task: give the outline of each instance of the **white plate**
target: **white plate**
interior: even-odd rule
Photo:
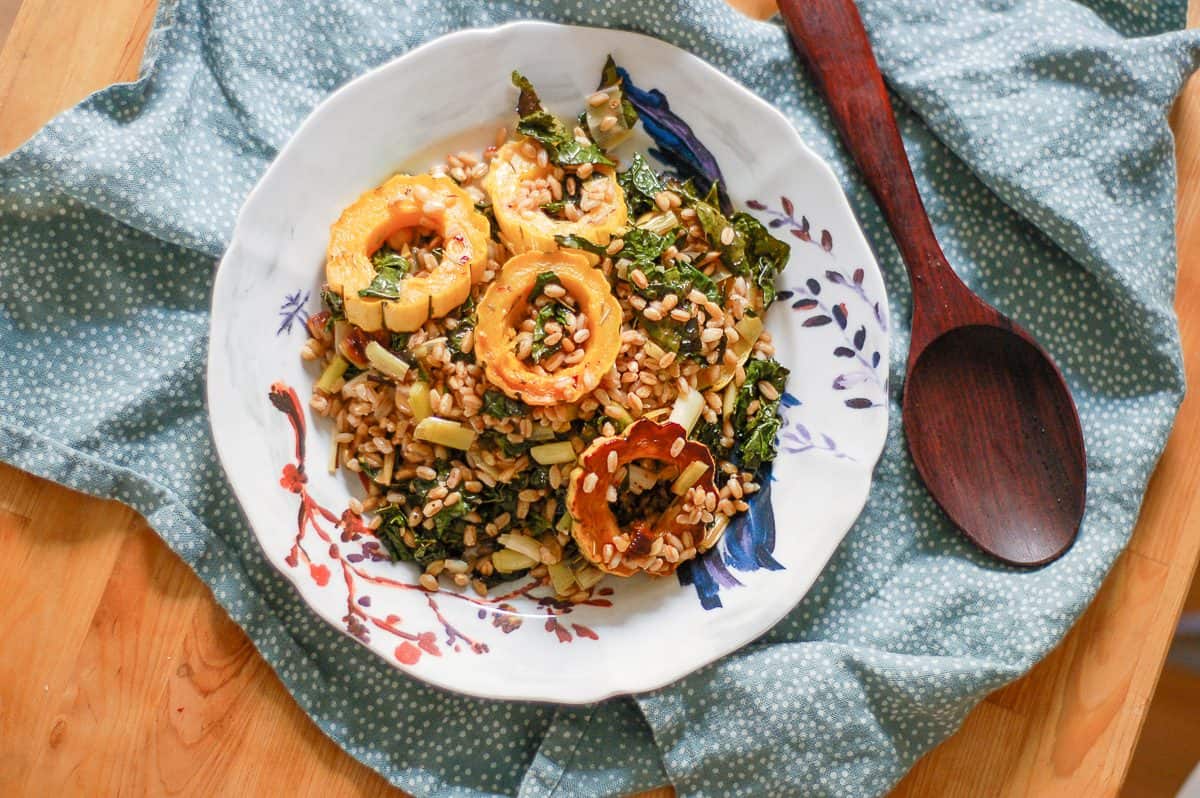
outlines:
[[[208,373],[208,396],[214,437],[223,465],[266,555],[318,615],[409,674],[438,686],[481,697],[582,703],[663,686],[761,636],[800,601],[862,509],[887,431],[888,311],[881,275],[832,171],[809,150],[780,113],[694,56],[655,39],[625,32],[524,22],[447,35],[347,84],[316,109],[272,164],[243,208],[215,282]],[[598,602],[564,607],[529,594],[485,601],[446,589],[432,597],[415,588],[417,567],[370,557],[374,543],[345,508],[362,488],[325,470],[331,447],[328,421],[308,418],[307,402],[316,374],[299,356],[305,313],[317,311],[329,225],[354,198],[400,168],[427,168],[443,154],[469,144],[482,149],[499,125],[515,123],[509,73],[516,67],[533,80],[546,104],[562,115],[576,114],[610,52],[642,88],[659,88],[720,162],[735,206],[749,209],[792,245],[791,260],[778,285],[785,292],[767,317],[782,362],[792,370],[771,495],[763,494],[745,520],[685,578],[606,579]],[[302,482],[290,418],[278,409],[291,403],[288,386],[299,396],[299,429],[307,454]],[[621,148],[624,156],[651,143],[644,136]]]

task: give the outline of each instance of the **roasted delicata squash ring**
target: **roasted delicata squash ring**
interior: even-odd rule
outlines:
[[[620,346],[621,308],[602,272],[588,264],[581,255],[568,252],[543,253],[532,252],[510,258],[488,288],[479,305],[475,336],[476,358],[484,365],[488,379],[510,396],[531,405],[551,405],[574,402],[598,386],[602,377],[613,368]],[[586,317],[589,336],[583,346],[585,354],[581,361],[548,374],[540,374],[518,358],[515,350],[516,328],[527,312],[529,299],[540,273],[553,272],[565,290],[571,294]]]
[[[332,226],[326,261],[326,281],[330,288],[342,296],[348,321],[370,332],[384,327],[397,332],[417,331],[428,319],[441,317],[467,300],[472,283],[482,279],[488,260],[489,222],[475,210],[471,197],[447,177],[397,175],[359,197]],[[436,229],[443,238],[444,258],[430,275],[404,278],[398,300],[359,296],[359,292],[370,285],[376,273],[370,257],[395,232],[420,225]]]
[[[613,167],[598,166],[593,169],[596,176],[583,184],[582,216],[577,222],[552,218],[540,209],[522,201],[522,184],[551,176],[555,167],[552,163],[539,164],[537,157],[529,155],[530,147],[541,147],[531,140],[509,141],[497,151],[483,184],[492,201],[494,214],[503,239],[513,253],[535,251],[552,252],[560,248],[554,236],[578,236],[601,246],[607,245],[613,236],[628,225],[628,211],[623,191],[617,181]]]
[[[569,481],[567,508],[573,518],[572,534],[584,556],[602,571],[625,577],[642,570],[657,576],[673,573],[680,562],[690,558],[692,554],[672,560],[664,555],[663,539],[671,534],[687,547],[695,547],[704,537],[705,523],[686,524],[678,521],[677,501],[656,520],[636,521],[625,530],[620,529],[607,499],[607,492],[616,472],[633,461],[647,459],[676,465],[682,473],[698,462],[704,469],[687,490],[700,489],[707,495],[717,496],[714,480],[715,464],[709,449],[701,443],[687,439],[687,433],[681,425],[673,422],[660,423],[640,418],[621,435],[597,439],[582,453]],[[609,470],[609,458],[612,451],[617,453],[616,468]]]

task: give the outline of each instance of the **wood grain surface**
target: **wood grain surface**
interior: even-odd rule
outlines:
[[[339,751],[297,707],[250,642],[215,603],[208,590],[134,512],[116,503],[88,497],[0,465],[0,641],[0,795],[401,795],[371,771]],[[895,796],[1108,796],[1121,788],[1200,548],[1200,303],[1200,83],[1192,82],[1172,117],[1178,135],[1180,275],[1177,300],[1191,392],[1154,478],[1132,541],[1096,601],[1059,647],[1026,677],[992,695],[970,715],[960,732],[924,758],[896,789]],[[152,0],[0,0],[0,153],[13,149],[55,113],[108,83],[133,78],[154,10]],[[770,0],[736,0],[735,4],[760,17],[770,12]],[[645,795],[666,798],[666,788]]]

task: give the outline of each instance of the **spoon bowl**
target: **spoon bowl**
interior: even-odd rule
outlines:
[[[902,255],[912,286],[913,315],[908,370],[902,404],[905,433],[916,468],[936,501],[956,525],[981,548],[1008,563],[1040,566],[1067,551],[1077,534],[1086,498],[1086,454],[1077,411],[1063,377],[1051,359],[1029,334],[969,290],[954,273],[941,250],[917,190],[883,80],[853,0],[780,0],[779,6],[793,41],[825,98],[843,142],[872,191]]]
[[[1029,565],[1045,563],[1061,555],[1073,542],[1083,510],[1085,463],[1083,441],[1073,403],[1057,369],[1031,340],[1015,327],[972,325],[953,328],[936,338],[911,361],[903,394],[903,422],[911,453],[921,477],[951,520],[980,546],[1006,562]]]

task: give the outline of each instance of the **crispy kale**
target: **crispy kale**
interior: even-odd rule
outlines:
[[[654,197],[665,188],[649,164],[640,153],[635,153],[632,157],[628,168],[617,175],[617,180],[625,195],[630,214],[635,217],[654,208]]]
[[[768,400],[762,396],[757,387],[760,382],[770,383],[779,395],[783,395],[789,371],[773,359],[751,359],[746,366],[746,379],[737,394],[732,421],[735,431],[735,457],[746,470],[755,471],[764,463],[772,461],[777,454],[775,439],[782,423],[779,413],[780,399]],[[749,412],[756,401],[757,407],[754,413]]]
[[[658,89],[642,90],[633,83],[627,71],[617,66],[624,93],[637,112],[647,133],[655,142],[658,148],[650,153],[676,171],[682,179],[693,179],[703,192],[714,186],[718,186],[718,207],[726,212],[732,211],[732,205],[723,188],[725,182],[715,157],[697,138],[688,124],[672,112],[665,96]]]
[[[464,340],[468,333],[473,331],[477,323],[477,318],[474,298],[469,297],[460,307],[457,312],[459,316],[459,323],[447,336],[447,346],[451,354],[452,362],[470,362],[474,360],[474,354],[463,352],[462,348]]]
[[[606,248],[577,235],[555,235],[555,241],[562,247],[572,249],[576,249],[588,252],[602,258],[606,256]]]
[[[583,144],[576,140],[572,131],[560,120],[544,108],[532,84],[515,70],[512,74],[512,82],[520,91],[516,110],[520,117],[517,127],[518,132],[540,142],[546,149],[551,161],[559,166],[576,166],[586,163],[610,166],[614,164],[595,143]]]
[[[740,243],[742,256],[738,263],[737,270],[760,287],[763,292],[765,306],[769,306],[776,297],[775,282],[777,275],[786,267],[790,253],[790,248],[788,244],[770,234],[765,226],[755,218],[744,212],[737,212],[732,218],[736,243]]]
[[[519,400],[513,399],[499,390],[488,389],[483,396],[483,412],[496,418],[509,418],[527,415],[529,411],[529,407]]]
[[[694,211],[711,244],[721,248],[723,261],[730,270],[757,285],[763,293],[764,306],[769,306],[775,297],[775,279],[787,264],[791,248],[787,243],[771,235],[765,226],[747,213],[739,212],[728,218],[716,207],[717,187],[713,187],[705,197],[698,197],[690,185],[685,183],[677,187],[685,201]],[[722,242],[729,237],[725,229],[732,229],[732,237],[727,245]]]

